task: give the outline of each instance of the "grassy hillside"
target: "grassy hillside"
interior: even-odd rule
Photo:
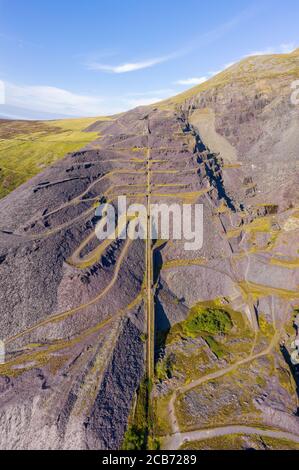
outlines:
[[[299,48],[288,54],[279,54],[252,56],[246,58],[226,69],[205,82],[201,84],[191,88],[186,91],[168,99],[157,103],[156,106],[160,108],[166,108],[181,104],[185,101],[203,92],[213,89],[221,88],[229,84],[237,83],[244,85],[252,83],[257,80],[265,80],[278,77],[282,79],[285,78],[290,78],[294,80],[299,78]]]
[[[63,157],[66,153],[78,150],[96,138],[99,134],[95,132],[83,132],[87,127],[100,119],[107,120],[110,118],[94,118],[73,119],[52,121],[20,121],[0,120],[0,198],[6,196],[7,194],[57,160]]]
[[[86,128],[100,119],[107,120],[113,118],[83,118],[81,119],[74,119],[50,121],[16,121],[0,120],[0,198],[6,195],[21,184],[67,153],[82,148],[98,136],[97,132],[83,132]],[[163,109],[170,109],[206,91],[224,89],[226,85],[239,84],[241,90],[245,86],[252,84],[262,90],[264,86],[271,87],[271,79],[280,78],[280,86],[289,87],[289,82],[299,78],[299,49],[290,54],[280,54],[249,57],[230,67],[203,83],[169,99],[158,103],[153,106]]]

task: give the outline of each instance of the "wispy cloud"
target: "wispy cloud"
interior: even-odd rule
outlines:
[[[251,51],[250,53],[246,54],[245,58],[246,57],[253,56],[259,56],[263,55],[274,54],[275,52],[275,48],[269,47],[264,49]]]
[[[93,70],[97,70],[109,72],[118,74],[131,72],[134,71],[152,67],[153,66],[165,62],[169,60],[174,56],[169,54],[169,56],[159,57],[151,59],[128,63],[117,65],[108,65],[95,62],[92,62],[87,65],[88,69]]]
[[[264,49],[253,51],[240,58],[237,60],[230,62],[226,64],[218,70],[214,71],[211,71],[208,73],[209,77],[215,76],[223,71],[239,62],[241,60],[248,57],[253,56],[258,56],[276,54],[285,54],[290,53],[295,50],[297,46],[293,41],[292,43],[288,43],[280,44],[279,46],[275,47],[268,47]]]
[[[198,85],[208,80],[215,75],[216,75],[226,69],[235,64],[235,62],[231,62],[226,64],[225,64],[222,68],[216,71],[212,71],[208,72],[206,76],[204,76],[196,78],[197,77],[191,78],[178,80],[174,82],[175,84],[180,85],[189,86]]]
[[[296,48],[296,45],[293,41],[292,43],[285,43],[280,45],[281,52],[284,53],[289,53],[293,52]]]
[[[206,76],[195,78],[191,78],[178,80],[173,83],[177,85],[181,85],[190,86],[200,84],[206,81],[210,78],[222,72],[228,68],[236,64],[240,60],[230,62],[224,65],[218,70],[207,72]],[[290,53],[295,50],[297,46],[294,42],[289,43],[285,43],[281,44],[277,47],[268,47],[264,49],[258,50],[245,55],[243,58],[260,55],[277,54],[283,53],[284,54]]]
[[[5,104],[31,110],[39,110],[45,112],[69,115],[71,116],[86,115],[100,115],[103,108],[103,98],[98,96],[91,96],[83,94],[77,94],[64,89],[48,86],[36,86],[18,85],[10,83],[5,83],[6,97],[6,102]]]
[[[186,55],[197,49],[204,47],[218,40],[232,29],[234,28],[243,21],[256,14],[259,8],[255,7],[250,7],[234,17],[213,29],[201,35],[194,38],[183,46],[183,47],[166,55],[153,58],[123,63],[115,65],[107,64],[96,61],[90,61],[86,64],[88,69],[92,70],[108,72],[118,74],[131,72],[152,67],[154,66]]]
[[[246,54],[246,57],[251,56],[263,55],[274,54],[280,54],[280,53],[284,54],[289,53],[295,50],[296,46],[294,42],[290,42],[292,43],[283,43],[278,46],[274,47],[268,47],[264,49],[250,52],[249,54]]]
[[[78,94],[71,91],[55,87],[47,86],[32,86],[15,84],[5,82],[5,105],[11,106],[20,110],[26,110],[29,117],[33,112],[42,119],[44,114],[48,114],[68,116],[92,116],[107,115],[125,111],[138,106],[147,105],[160,101],[173,95],[176,92],[170,88],[151,90],[130,93],[120,96],[100,96],[84,94]]]
[[[168,98],[177,92],[170,88],[165,89],[161,89],[146,91],[144,92],[128,93],[122,98],[118,99],[126,109],[134,108],[134,107],[147,105],[155,103]]]
[[[180,85],[191,85],[189,86],[200,84],[204,82],[208,79],[207,77],[203,76],[204,77],[200,77],[196,78],[196,77],[184,79],[178,80],[174,82],[175,84]]]

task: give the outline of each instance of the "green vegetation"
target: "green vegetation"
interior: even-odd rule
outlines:
[[[168,379],[172,377],[173,370],[173,366],[175,359],[173,353],[165,358],[158,361],[156,365],[156,376],[158,380],[162,381]]]
[[[203,258],[198,258],[194,259],[177,259],[166,261],[163,265],[163,270],[175,268],[181,266],[185,266],[202,265],[206,263],[206,260]]]
[[[160,395],[154,398],[154,426],[155,424],[154,430],[156,436],[164,436],[171,433],[171,428],[169,420],[169,411],[168,407],[169,401],[171,397],[171,393],[164,395]]]
[[[145,377],[140,384],[135,403],[129,422],[128,428],[124,436],[122,446],[122,450],[156,450],[160,449],[160,440],[153,434],[154,418],[154,414],[151,402],[149,399],[152,389],[152,383]]]
[[[245,315],[232,309],[224,298],[216,298],[213,300],[201,302],[195,305],[190,311],[189,317],[185,320],[172,326],[168,332],[163,344],[172,351],[173,359],[171,366],[171,376],[182,378],[186,384],[204,375],[218,370],[220,365],[218,361],[211,359],[210,351],[219,359],[225,359],[229,364],[245,358],[250,354],[252,347],[252,342],[254,338],[254,334]],[[219,310],[221,319],[224,312],[224,326],[220,321],[220,328],[213,324],[213,331],[217,330],[217,333],[210,333],[204,330],[190,334],[187,325],[192,318],[194,313],[203,312],[214,312],[211,317],[215,319]],[[158,365],[157,375],[160,380],[167,379],[165,364]],[[197,337],[199,341],[188,341],[189,337],[193,338]],[[184,348],[182,348],[182,340],[187,340]],[[220,332],[224,330],[224,334]]]
[[[98,132],[83,132],[89,125],[102,118],[85,118],[83,119],[71,119],[67,120],[43,122],[39,121],[2,121],[0,127],[0,198],[5,196],[17,187],[59,159],[63,157],[66,153],[78,150],[97,138]]]
[[[221,436],[203,440],[184,443],[181,449],[187,450],[244,450],[250,448],[254,448],[259,450],[263,450],[267,449],[272,450],[298,450],[299,446],[297,443],[284,439],[278,439],[257,435],[248,435],[233,434],[229,435]]]
[[[148,444],[147,446],[148,450],[160,450],[161,444],[160,445],[160,440],[156,437],[148,436]]]
[[[201,336],[206,342],[210,348],[220,359],[227,349],[219,342],[229,345],[229,350],[241,354],[248,352],[251,347],[251,342],[253,335],[251,330],[244,316],[239,312],[235,311],[227,305],[223,308],[223,299],[215,299],[211,301],[200,302],[191,308],[188,318],[186,320],[176,324],[169,330],[165,343],[169,345],[176,342],[181,338]],[[246,341],[241,343],[234,341],[234,339],[239,338],[240,332]],[[218,335],[217,341],[211,335]]]
[[[233,329],[232,338],[234,334],[238,334],[239,328],[246,332],[246,326],[240,314],[231,310],[232,314],[221,307],[221,302],[216,299],[215,301],[198,303],[190,309],[190,313],[186,320],[176,324],[169,331],[166,338],[164,340],[164,344],[169,345],[176,342],[181,338],[191,338],[202,337],[208,347],[215,355],[219,359],[228,354],[228,350],[225,345],[228,339],[224,336]],[[197,378],[198,371],[194,368],[194,364],[208,364],[209,360],[205,346],[201,346],[195,350],[190,350],[183,353],[179,350],[167,356],[156,364],[156,378],[161,381],[169,379],[178,372],[183,371],[186,381]]]
[[[148,382],[145,378],[141,383],[137,394],[137,398],[134,410],[133,411],[133,415],[130,420],[128,428],[124,436],[122,447],[123,450],[143,450],[147,448],[148,432],[148,397],[149,387]]]
[[[122,446],[123,451],[124,450],[141,450],[146,449],[146,432],[144,429],[140,429],[133,425],[129,425],[129,426],[125,434],[124,439]]]
[[[216,355],[218,359],[221,359],[224,355],[224,351],[222,347],[212,336],[208,336],[206,339],[206,341],[211,351]]]
[[[267,320],[264,314],[260,313],[259,316],[258,321],[260,329],[261,334],[268,337],[272,338],[275,332],[273,325],[268,321]]]
[[[200,304],[198,304],[191,308],[190,314],[186,320],[183,325],[183,331],[188,335],[186,336],[194,337],[198,336],[201,332],[205,332],[213,334],[223,334],[229,332],[233,326],[233,324],[230,316],[224,309],[213,307],[215,308],[209,307],[203,310]]]
[[[261,386],[262,383],[260,379],[257,384],[257,376],[264,377],[266,382],[269,372],[269,364],[256,361],[252,366],[247,364],[239,367],[214,380],[208,381],[195,387],[178,397],[175,404],[177,418],[182,432],[192,429],[226,425],[245,424],[249,422],[253,426],[260,426],[262,423],[262,418],[261,411],[256,408],[255,397],[265,390],[265,386]],[[197,413],[193,413],[192,403],[200,403],[200,411]],[[213,397],[213,402],[211,405],[211,397]],[[256,369],[258,366],[258,373]]]
[[[297,61],[298,51],[290,54],[280,54],[248,57],[237,64],[226,69],[205,82],[175,96],[155,104],[161,109],[170,109],[203,92],[213,89],[219,91],[224,89],[224,87],[233,83],[242,86],[249,86],[253,84],[257,87],[258,85],[261,90],[266,91],[265,86],[265,81],[278,78],[282,79],[294,80],[299,77],[299,70]]]
[[[146,342],[148,337],[147,334],[143,333],[141,333],[140,336],[141,341],[144,343]]]
[[[241,225],[230,229],[226,231],[227,238],[234,238],[240,235],[242,231],[250,234],[261,233],[271,233],[274,216],[262,216],[264,217],[259,217],[251,221],[250,223]]]
[[[292,373],[291,375],[290,371],[283,367],[278,367],[275,371],[279,381],[280,385],[292,395],[296,395],[296,385],[293,378],[292,377]]]

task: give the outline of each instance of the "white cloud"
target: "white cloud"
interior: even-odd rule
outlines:
[[[296,47],[295,43],[283,43],[285,44],[281,44],[280,47],[282,53],[290,53],[294,51]]]
[[[125,104],[127,109],[134,108],[140,106],[144,106],[148,105],[153,104],[164,99],[165,98],[163,98],[156,96],[152,96],[154,97],[146,98],[133,98],[125,100],[124,99],[124,104]]]
[[[175,81],[174,83],[178,85],[183,85],[188,86],[197,85],[203,83],[208,80],[210,78],[235,64],[237,62],[230,62],[223,66],[220,70],[216,71],[212,71],[207,74],[207,76],[189,78],[187,79],[183,79]]]
[[[32,111],[35,115],[43,117],[45,113],[53,115],[84,116],[94,116],[114,114],[139,106],[151,104],[162,100],[169,97],[175,93],[172,88],[129,93],[121,96],[106,97],[81,94],[77,94],[64,89],[48,86],[36,86],[18,85],[11,83],[5,83],[6,95],[5,104],[13,107],[17,109],[27,111],[26,115],[30,116]]]
[[[192,78],[178,80],[174,83],[180,85],[195,85],[200,84],[206,81],[207,79],[207,77],[197,77],[199,78],[194,77]]]
[[[91,70],[99,70],[118,74],[130,72],[143,69],[148,68],[161,63],[165,62],[171,58],[172,58],[172,54],[168,56],[160,57],[142,61],[122,64],[116,66],[112,65],[101,64],[96,62],[89,63],[87,67]]]
[[[245,55],[245,57],[253,56],[257,56],[264,55],[273,54],[275,53],[275,49],[270,47],[261,50],[257,50],[253,51],[248,54]]]
[[[10,83],[6,83],[6,104],[30,110],[37,110],[45,112],[69,115],[71,116],[86,115],[98,115],[102,113],[104,101],[102,97],[82,94],[76,94],[67,90],[49,86],[35,86],[17,85]]]
[[[296,48],[295,43],[291,42],[293,43],[283,43],[281,44],[277,47],[269,47],[261,50],[253,51],[244,57],[261,55],[278,54],[284,54],[292,52]]]
[[[161,89],[149,91],[132,93],[127,94],[120,100],[123,104],[123,106],[127,109],[133,108],[138,106],[142,106],[152,104],[168,98],[174,94],[175,94],[175,90],[168,88],[170,89]]]

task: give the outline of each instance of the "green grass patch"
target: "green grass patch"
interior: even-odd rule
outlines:
[[[218,359],[221,359],[225,354],[225,352],[223,348],[220,343],[219,343],[211,336],[209,336],[205,338],[205,339],[211,351],[216,355]]]
[[[267,322],[266,316],[262,313],[260,313],[259,316],[258,321],[260,329],[260,331],[264,336],[272,338],[275,332],[273,325],[268,320]]]
[[[191,308],[190,313],[187,319],[183,325],[183,330],[187,336],[194,337],[198,336],[202,332],[206,332],[212,334],[224,334],[228,332],[232,329],[233,325],[231,318],[228,312],[223,309],[215,307],[209,307],[204,310],[200,304],[196,304],[195,306]]]
[[[164,436],[171,433],[171,426],[169,420],[169,411],[168,407],[169,401],[171,397],[171,392],[170,394],[158,396],[154,398],[154,413],[155,417],[154,426],[154,431],[156,436]]]
[[[212,372],[218,369],[219,365],[217,361],[211,361],[208,349],[219,359],[224,359],[228,362],[234,362],[240,359],[244,359],[251,351],[254,334],[245,315],[232,309],[227,302],[224,304],[224,298],[217,298],[213,300],[201,302],[194,306],[186,320],[172,326],[167,335],[165,340],[166,348],[172,348],[174,356],[172,367],[172,376],[177,377],[184,376],[186,383],[191,380],[194,380],[204,374]],[[191,336],[188,327],[186,328],[194,313],[203,312],[214,312],[212,319],[215,317],[220,309],[220,319],[225,312],[224,327],[220,321],[220,327],[212,321],[212,328],[210,328],[210,324],[202,326],[206,329],[212,329],[213,333],[206,331],[192,331]],[[198,337],[203,339],[206,343],[197,346],[187,339]],[[186,346],[182,346],[182,340],[187,340]],[[165,369],[162,369],[165,377]],[[201,365],[201,370],[197,368]]]
[[[146,449],[146,446],[147,434],[145,429],[140,429],[134,425],[129,425],[129,426],[125,434],[124,439],[122,446],[122,450],[142,450]]]
[[[265,450],[298,450],[299,446],[297,443],[284,439],[279,439],[258,435],[258,429],[256,434],[247,435],[245,434],[234,434],[215,437],[198,441],[193,441],[186,443],[181,446],[181,450],[243,450],[248,449]]]
[[[166,345],[169,345],[178,341],[180,338],[202,336],[206,339],[207,334],[215,334],[215,330],[218,333],[230,333],[230,336],[234,336],[238,337],[240,333],[250,339],[252,335],[250,328],[246,319],[243,314],[234,310],[228,305],[223,306],[223,299],[217,298],[213,300],[200,302],[191,308],[187,319],[172,326],[167,335],[166,341]],[[217,319],[217,312],[220,311],[220,316],[225,318],[224,322],[225,322],[224,332],[216,326],[212,327],[212,331],[207,331],[211,329],[205,325],[203,330],[197,332],[191,331],[188,325],[192,320],[195,315],[196,318],[198,314],[205,313],[205,318],[208,312],[212,312],[212,324],[213,320]]]
[[[137,394],[137,398],[134,410],[130,419],[128,428],[124,435],[122,446],[122,450],[144,450],[147,448],[148,432],[148,398],[149,388],[148,381],[144,378],[140,384],[139,389]]]
[[[64,157],[67,153],[79,150],[92,141],[99,137],[98,132],[84,132],[84,129],[100,118],[87,118],[85,119],[80,119],[43,122],[37,121],[0,121],[0,198],[4,197],[20,185],[56,161]]]

